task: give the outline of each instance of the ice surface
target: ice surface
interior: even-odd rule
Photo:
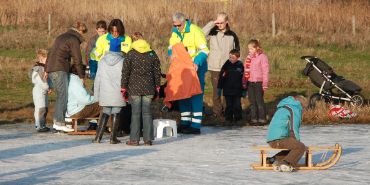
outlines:
[[[266,139],[267,127],[202,127],[202,135],[179,135],[178,138],[166,137],[155,140],[153,146],[147,147],[143,146],[137,147],[121,144],[113,145],[109,144],[109,136],[105,134],[101,144],[95,144],[91,142],[94,136],[72,136],[63,134],[43,133],[36,133],[33,125],[0,125],[0,184],[156,184],[303,184],[370,184],[369,131],[370,125],[360,124],[325,126],[303,126],[300,133],[302,142],[309,146],[317,145],[327,146],[339,143],[343,148],[342,156],[337,164],[326,170],[302,170],[291,173],[275,172],[271,170],[264,171],[258,170],[253,170],[250,164],[259,162],[259,151],[252,151],[249,146],[267,146]],[[313,162],[317,162],[324,156],[322,152],[314,152],[313,157]],[[119,138],[123,143],[129,140],[128,136]],[[332,153],[328,152],[326,158],[330,157]],[[273,151],[267,155],[274,155]]]

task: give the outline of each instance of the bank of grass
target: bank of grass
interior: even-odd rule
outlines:
[[[307,63],[299,58],[303,55],[311,55],[319,57],[330,65],[338,75],[341,75],[359,85],[363,88],[362,94],[368,99],[370,96],[370,90],[368,86],[370,81],[369,66],[370,54],[368,46],[343,46],[335,44],[328,44],[318,45],[314,47],[308,47],[301,44],[277,44],[268,39],[262,39],[263,47],[264,51],[269,58],[271,67],[269,90],[265,92],[265,101],[267,106],[268,120],[270,120],[276,110],[276,106],[279,101],[287,96],[299,94],[308,98],[319,89],[313,85],[308,78],[300,73]],[[35,51],[31,50],[0,50],[0,123],[15,123],[19,122],[34,123],[33,116],[34,107],[32,97],[32,91],[33,85],[27,75],[28,71],[34,66]],[[333,118],[328,117],[329,107],[325,105],[321,105],[316,109],[305,112],[303,116],[303,125],[322,125],[346,123],[370,123],[370,107],[367,105],[361,108],[355,108],[345,105],[350,110],[356,112],[359,116],[356,118],[348,120]],[[161,61],[163,74],[169,71],[169,62],[166,53],[166,45],[164,39],[157,41],[151,41],[153,47],[159,54]],[[164,113],[160,111],[163,106],[162,99],[153,103],[152,111],[153,113],[153,119],[166,118],[175,120],[180,123],[180,116],[178,112],[172,112]],[[205,111],[211,113],[213,105],[212,98],[212,87],[210,81],[210,74],[207,72],[204,100]],[[222,118],[213,118],[209,116],[204,116],[203,125],[222,126],[232,126],[227,122]],[[242,99],[243,111],[244,120],[234,125],[244,126],[249,124],[249,103],[247,99]],[[56,93],[54,92],[48,96],[50,101],[49,113],[47,119],[48,124],[52,124],[52,118],[56,97]],[[249,38],[243,38],[242,41],[243,61],[246,53],[245,44]],[[91,91],[92,84],[91,80],[86,80],[86,86]]]

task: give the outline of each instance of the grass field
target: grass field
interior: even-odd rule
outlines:
[[[309,97],[318,90],[301,72],[307,63],[299,58],[304,55],[311,55],[319,57],[331,66],[337,74],[343,76],[359,85],[363,88],[362,94],[368,99],[370,98],[369,84],[370,80],[369,68],[370,56],[370,19],[367,14],[370,10],[369,1],[362,0],[348,1],[316,1],[312,4],[307,1],[291,0],[260,1],[254,0],[247,1],[243,0],[229,3],[200,3],[196,1],[180,1],[176,3],[168,0],[146,1],[109,1],[109,5],[105,5],[108,1],[99,1],[91,8],[87,0],[64,0],[60,1],[52,0],[42,4],[38,1],[29,1],[23,2],[23,6],[16,6],[20,1],[5,0],[0,6],[0,123],[9,123],[22,122],[33,123],[33,108],[32,91],[33,85],[27,76],[27,72],[32,68],[35,62],[35,51],[40,48],[50,49],[56,37],[68,30],[77,17],[85,21],[90,28],[90,32],[85,36],[86,40],[94,35],[94,24],[97,20],[104,19],[108,22],[114,18],[119,18],[124,14],[126,34],[130,35],[135,31],[140,31],[158,54],[160,59],[163,73],[168,71],[170,64],[167,55],[167,47],[172,27],[171,16],[175,11],[183,11],[190,20],[195,21],[195,12],[197,12],[197,22],[200,27],[214,19],[218,11],[225,11],[229,13],[231,29],[235,31],[240,39],[243,62],[247,53],[246,44],[252,38],[260,38],[265,53],[269,58],[271,68],[269,90],[265,92],[265,100],[268,110],[268,120],[272,117],[276,109],[276,104],[288,95],[299,94]],[[302,119],[304,124],[370,123],[370,107],[366,106],[360,109],[344,106],[359,114],[358,118],[348,120],[332,119],[328,116],[329,110],[328,106],[322,105],[318,109],[306,111]],[[163,105],[161,100],[153,104],[153,118],[170,118],[179,121],[179,113],[163,113],[159,111]],[[212,87],[210,83],[210,76],[207,72],[204,102],[207,112],[212,112]],[[203,125],[229,125],[221,118],[216,119],[204,117]],[[271,36],[271,12],[276,12],[277,22],[277,33],[275,38]],[[237,125],[248,125],[249,101],[242,99],[245,119]],[[54,92],[49,96],[50,106],[47,123],[51,123],[56,94]],[[47,35],[47,11],[41,10],[49,10],[52,15],[52,23],[51,34]],[[356,37],[352,33],[352,15],[356,15]],[[91,89],[92,84],[91,80],[87,80],[87,89]],[[84,56],[86,42],[81,45],[81,50]]]

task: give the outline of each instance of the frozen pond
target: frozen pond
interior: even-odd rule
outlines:
[[[290,173],[252,170],[251,164],[259,162],[259,151],[252,151],[249,146],[268,146],[266,142],[267,127],[202,127],[202,135],[179,135],[178,138],[166,137],[154,140],[154,146],[128,146],[124,144],[113,145],[109,144],[109,135],[104,135],[101,145],[90,142],[95,136],[72,136],[64,134],[42,133],[35,133],[33,125],[19,125],[0,125],[0,184],[156,184],[302,184],[370,184],[370,160],[369,133],[370,125],[306,126],[301,127],[301,141],[308,146],[319,145],[326,146],[338,143],[343,147],[341,158],[337,164],[326,170],[303,170]],[[313,162],[318,162],[323,155],[319,152],[313,154]],[[117,138],[124,142],[129,141],[129,136]],[[327,158],[332,154],[328,151]],[[268,156],[274,155],[272,151]]]

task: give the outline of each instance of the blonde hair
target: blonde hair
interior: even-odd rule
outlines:
[[[294,99],[300,102],[302,106],[302,108],[307,108],[308,104],[307,100],[304,96],[300,95],[296,95],[298,96],[294,96]]]
[[[41,59],[46,58],[47,58],[48,51],[44,49],[39,49],[36,53],[36,58],[38,63]]]
[[[133,42],[139,40],[140,39],[144,40],[144,39],[143,35],[139,32],[134,32],[131,37],[133,41]]]
[[[261,44],[259,40],[260,39],[253,39],[249,41],[248,44],[249,45],[253,46],[252,47],[257,49],[257,52],[262,53],[263,53],[263,48],[262,50]]]
[[[228,14],[224,12],[219,12],[217,15],[217,17],[221,17],[220,16],[224,18],[226,22],[227,21],[230,20],[228,18]]]
[[[228,15],[227,13],[223,12],[219,12],[217,15],[217,19],[219,17],[223,17],[224,19],[224,21],[228,21],[229,20]],[[230,27],[228,23],[226,25],[226,30],[230,30]]]
[[[82,32],[84,34],[88,32],[88,28],[84,22],[82,21],[78,21],[73,24],[72,28],[77,29],[77,30]]]

